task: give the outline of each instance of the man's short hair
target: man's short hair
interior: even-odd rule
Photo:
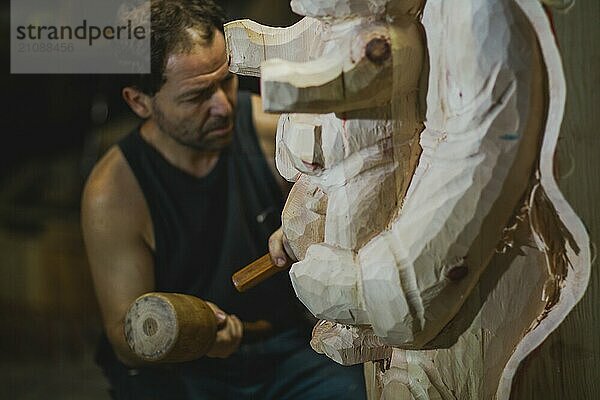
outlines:
[[[168,57],[174,53],[188,53],[199,43],[188,33],[189,28],[193,30],[207,43],[211,43],[216,29],[224,34],[224,25],[226,18],[223,9],[211,0],[151,0],[151,74],[139,74],[133,78],[130,85],[151,96],[160,90],[166,79],[164,74]]]

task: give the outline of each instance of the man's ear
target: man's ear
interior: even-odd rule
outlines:
[[[143,119],[149,118],[152,114],[152,101],[151,97],[138,89],[133,87],[124,87],[122,90],[122,96],[125,101],[129,106],[134,113],[139,117]]]

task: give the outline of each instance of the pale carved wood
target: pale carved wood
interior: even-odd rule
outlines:
[[[322,320],[316,324],[313,330],[312,339],[310,344],[315,351],[321,354],[325,354],[332,359],[342,365],[352,365],[364,362],[364,360],[373,360],[383,362],[392,358],[393,348],[385,343],[378,337],[374,333],[370,327],[366,326],[343,325],[338,323]]]
[[[541,4],[532,0],[434,0],[422,1],[293,0],[292,9],[308,17],[292,28],[271,29],[243,21],[225,26],[233,71],[260,73],[264,108],[268,111],[303,113],[281,115],[277,135],[277,166],[283,177],[296,183],[282,215],[284,231],[300,261],[289,271],[297,295],[314,315],[327,321],[314,330],[312,346],[344,365],[364,362],[370,399],[508,399],[517,365],[559,325],[582,295],[589,279],[589,240],[583,226],[564,199],[554,180],[552,163],[565,101],[565,88],[559,53]],[[388,354],[393,345],[389,366],[380,360]],[[422,101],[426,96],[426,115]]]

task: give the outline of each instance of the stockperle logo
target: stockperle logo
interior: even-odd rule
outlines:
[[[16,74],[39,73],[61,74],[94,73],[104,74],[119,73],[150,73],[150,0],[11,0],[11,73]]]

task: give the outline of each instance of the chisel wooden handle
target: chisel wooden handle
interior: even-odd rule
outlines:
[[[242,269],[236,272],[232,277],[233,284],[239,292],[243,292],[257,285],[278,272],[286,269],[286,267],[279,267],[274,264],[271,259],[270,254],[266,254]]]

